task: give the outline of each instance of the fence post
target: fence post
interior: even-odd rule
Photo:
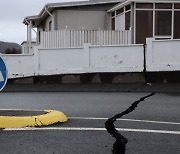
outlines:
[[[146,38],[146,43],[147,45],[145,53],[146,51],[146,58],[145,56],[146,60],[146,68],[148,72],[149,66],[150,68],[153,64],[153,56],[152,58],[153,54],[153,50],[152,45],[153,47],[153,41],[156,39],[150,38]]]
[[[39,60],[39,48],[36,46],[34,46],[34,57],[33,55],[34,59],[34,71],[33,74],[34,72],[34,76],[39,74],[40,67]]]
[[[84,68],[89,68],[90,64],[90,45],[92,44],[88,43],[84,43]]]

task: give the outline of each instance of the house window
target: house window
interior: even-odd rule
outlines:
[[[119,15],[118,15],[115,20],[116,21],[115,24],[115,29],[118,30],[125,30],[125,14],[123,13]]]
[[[153,9],[153,4],[151,3],[137,3],[136,6],[136,8],[142,8],[149,9]]]
[[[131,5],[127,5],[126,7],[125,5],[125,11],[127,11],[131,9]]]
[[[53,30],[52,29],[52,21],[50,21],[49,24],[49,31]]]
[[[115,18],[112,18],[111,21],[111,29],[114,30],[115,30]]]
[[[155,14],[155,35],[171,35],[172,18],[172,11],[156,11]]]
[[[139,44],[145,44],[146,42],[146,38],[148,37],[152,37],[153,35],[153,11],[149,11],[145,10],[147,11],[142,10],[138,10],[136,13],[136,43]]]
[[[111,30],[115,30],[115,18],[116,12],[115,11],[111,13]]]
[[[179,21],[180,17],[180,11],[175,11],[174,14],[174,39],[180,39],[180,29],[179,31],[180,25],[180,19]]]
[[[124,12],[124,8],[123,8],[116,10],[116,15],[118,15]]]
[[[41,41],[41,32],[39,30],[38,35],[38,43],[42,42]]]
[[[166,3],[162,4],[164,3],[157,3],[156,5],[155,3],[155,8],[158,9],[172,9],[172,4],[168,4]]]
[[[115,12],[112,12],[111,16],[112,14],[112,17],[115,17]]]
[[[129,30],[130,28],[130,16],[131,12],[130,11],[126,13],[125,14],[125,30]]]
[[[134,34],[136,35],[135,40],[136,38],[136,43],[145,43],[146,38],[149,37],[153,37],[157,39],[162,39],[169,38],[180,39],[180,29],[179,31],[180,23],[180,4],[176,3],[173,4],[169,3],[135,3],[136,8],[135,11],[136,15],[135,22],[136,23],[135,28],[135,32]]]
[[[174,4],[174,8],[176,9],[180,9],[180,4]]]

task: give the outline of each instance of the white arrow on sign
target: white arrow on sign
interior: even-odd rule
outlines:
[[[3,82],[4,80],[4,78],[1,71],[0,72],[0,82]]]

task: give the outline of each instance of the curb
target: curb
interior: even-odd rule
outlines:
[[[36,116],[4,116],[0,116],[0,128],[15,128],[32,127],[37,127],[46,126],[60,122],[66,122],[68,119],[65,114],[59,111],[53,110],[43,110],[43,111],[48,113]],[[23,111],[21,110],[7,110],[10,111]],[[28,112],[31,112],[31,110],[30,110],[23,110]],[[1,111],[3,111],[2,109]]]

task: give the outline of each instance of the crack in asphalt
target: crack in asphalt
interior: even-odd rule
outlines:
[[[134,88],[128,90],[128,92],[134,92],[141,88],[146,87],[144,86],[149,86],[153,85],[149,82],[146,82]]]
[[[134,101],[136,102],[133,102],[129,108],[122,112],[113,116],[113,117],[108,119],[105,123],[105,127],[110,135],[116,139],[115,143],[113,145],[112,153],[115,154],[125,154],[126,149],[126,145],[128,141],[128,139],[126,138],[117,131],[114,124],[115,121],[125,115],[126,115],[135,110],[135,109],[138,105],[139,103],[143,101],[147,98],[152,96],[156,94],[154,93],[152,93],[148,95],[140,98],[141,99]]]

